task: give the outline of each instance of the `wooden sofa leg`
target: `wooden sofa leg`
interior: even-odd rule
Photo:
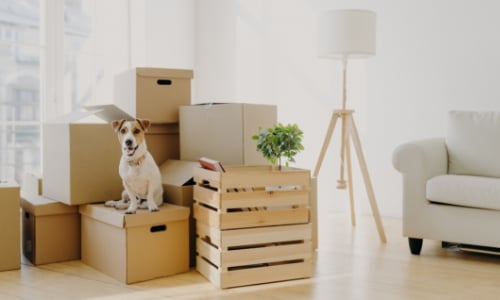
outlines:
[[[410,251],[414,255],[419,255],[421,251],[423,242],[423,239],[417,238],[410,238],[412,237],[408,238]]]

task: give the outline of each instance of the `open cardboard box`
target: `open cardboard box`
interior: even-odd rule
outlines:
[[[43,191],[43,196],[71,205],[102,202],[107,200],[120,198],[123,187],[118,171],[121,151],[117,136],[109,123],[116,119],[134,119],[114,105],[88,106],[89,111],[72,113],[52,121],[43,124],[43,164],[44,168]],[[177,124],[162,124],[157,126],[153,124],[146,136],[149,150],[158,164],[169,158],[179,158],[179,146]]]
[[[193,197],[193,186],[195,183],[193,180],[194,168],[199,167],[199,163],[191,161],[167,160],[160,166],[160,170],[162,178],[162,183],[164,191],[164,202],[166,202],[181,206],[188,207],[191,212],[189,218],[189,232],[190,266],[195,266],[196,262],[196,233],[195,222],[192,211]]]

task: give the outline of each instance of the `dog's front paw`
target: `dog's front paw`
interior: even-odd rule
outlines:
[[[129,203],[125,201],[121,200],[116,203],[115,204],[115,208],[119,210],[124,210],[128,208],[129,207]]]
[[[116,206],[116,202],[118,201],[113,200],[109,200],[107,201],[103,204],[107,207],[114,207]]]
[[[151,212],[155,212],[159,210],[157,205],[155,204],[157,203],[152,202],[154,203],[149,203],[148,206],[148,210]]]
[[[134,210],[127,209],[125,212],[125,214],[134,214],[137,212]]]

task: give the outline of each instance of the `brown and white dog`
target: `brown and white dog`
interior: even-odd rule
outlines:
[[[123,183],[124,189],[121,200],[116,201],[112,200],[106,202],[105,205],[114,207],[118,209],[127,209],[125,213],[132,214],[136,212],[137,208],[146,208],[152,212],[157,211],[159,206],[163,204],[163,190],[161,180],[161,175],[159,169],[150,153],[148,152],[145,137],[145,133],[151,125],[150,120],[140,119],[133,121],[127,121],[123,119],[112,122],[112,127],[117,133],[121,147],[122,155],[119,166],[119,173]]]

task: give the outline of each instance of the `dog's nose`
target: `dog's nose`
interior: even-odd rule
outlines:
[[[131,146],[132,144],[132,140],[131,139],[127,139],[125,142],[126,147],[127,146]]]

